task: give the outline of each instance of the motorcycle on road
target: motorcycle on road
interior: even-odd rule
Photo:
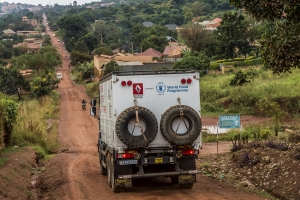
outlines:
[[[82,110],[86,110],[86,103],[83,103],[82,106]]]

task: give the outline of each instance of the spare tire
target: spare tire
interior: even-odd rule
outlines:
[[[149,145],[155,138],[157,134],[158,130],[158,125],[157,120],[155,116],[151,111],[146,108],[138,106],[138,114],[140,123],[142,121],[145,127],[144,131],[143,129],[144,134],[137,135],[133,135],[129,130],[128,126],[129,124],[132,120],[136,120],[136,111],[134,106],[129,108],[128,108],[121,113],[118,117],[116,123],[116,127],[115,125],[117,135],[120,140],[126,145],[129,147],[145,147]],[[134,127],[138,129],[140,128],[138,127]]]
[[[160,123],[160,129],[162,134],[167,141],[174,145],[186,145],[190,144],[197,139],[200,134],[202,128],[202,124],[201,119],[199,115],[194,109],[190,107],[185,105],[181,105],[182,110],[183,114],[182,119],[184,122],[179,120],[181,120],[180,111],[180,105],[177,105],[172,107],[165,111],[165,112],[162,116]],[[176,129],[177,129],[177,125],[180,121],[182,127],[183,126],[184,126],[184,130],[185,132],[179,134]],[[174,125],[175,119],[179,122],[175,125]],[[176,128],[172,127],[176,126]]]

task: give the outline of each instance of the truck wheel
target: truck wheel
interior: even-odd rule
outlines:
[[[181,106],[182,109],[184,122],[179,120],[181,120],[180,111],[180,106],[176,104],[176,106],[171,107],[167,110],[166,110],[162,116],[160,123],[160,129],[164,138],[172,144],[175,145],[186,145],[190,144],[197,139],[197,138],[200,134],[202,126],[201,118],[200,117],[198,113],[192,108],[188,106],[184,105]],[[177,123],[181,123],[180,125],[184,127],[185,132],[183,133],[178,134],[177,129],[176,131],[177,125],[173,122],[177,121]]]
[[[101,175],[107,175],[107,169],[105,168],[104,167],[102,163],[104,156],[101,152],[100,147],[99,150],[99,157],[100,167],[100,171]]]
[[[111,157],[110,167],[111,171],[110,169],[111,175],[111,187],[113,192],[116,193],[120,192],[120,188],[118,187],[116,187],[115,182],[114,166],[114,164],[113,157]]]
[[[133,135],[128,129],[128,125],[130,121],[136,119],[136,112],[135,107],[130,107],[123,111],[118,117],[116,123],[116,132],[120,140],[126,145],[130,147],[145,147],[149,145],[155,138],[158,131],[158,125],[157,120],[155,116],[151,111],[146,108],[140,106],[138,112],[139,120],[144,122],[145,126],[145,130],[143,130],[144,134],[137,135]],[[134,127],[138,129],[140,128],[138,127]],[[144,137],[145,135],[146,139],[145,141]]]
[[[179,187],[185,189],[191,189],[193,187],[193,183],[187,183],[185,184],[180,184]]]
[[[110,186],[112,186],[111,181],[112,180],[111,177],[111,169],[110,164],[111,166],[110,162],[109,153],[106,157],[106,159],[107,163],[106,161],[107,167],[107,182],[108,186],[112,187]]]

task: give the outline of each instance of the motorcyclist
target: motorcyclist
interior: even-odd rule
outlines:
[[[86,102],[83,98],[82,103],[82,109],[85,110],[86,108]]]

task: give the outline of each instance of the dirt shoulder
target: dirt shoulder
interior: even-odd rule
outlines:
[[[6,162],[0,169],[0,199],[5,200],[11,200],[13,199],[17,200],[32,199],[36,199],[38,194],[36,190],[37,184],[38,186],[37,179],[36,175],[40,172],[37,169],[36,162],[35,160],[36,156],[35,152],[29,147],[21,148],[16,147],[13,152],[7,153],[1,153],[0,156],[1,160],[6,160]]]

